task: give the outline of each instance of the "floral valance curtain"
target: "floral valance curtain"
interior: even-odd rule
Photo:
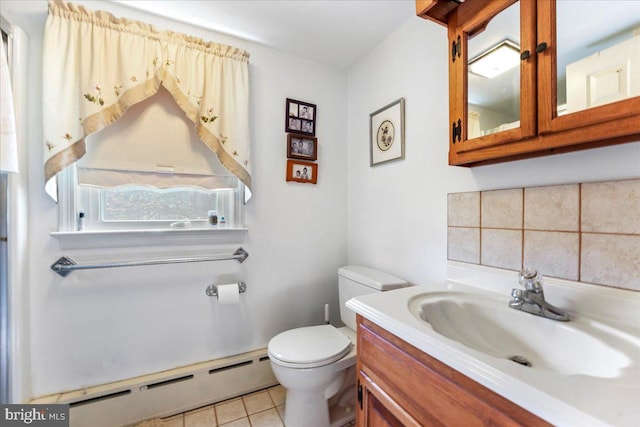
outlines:
[[[155,94],[161,85],[169,91],[180,108],[194,124],[199,139],[216,153],[221,163],[251,190],[249,131],[249,110],[248,53],[240,49],[169,31],[160,31],[148,24],[116,17],[104,11],[93,12],[79,6],[57,0],[49,1],[49,13],[45,29],[43,63],[43,101],[45,148],[45,174],[47,192],[57,201],[54,176],[86,153],[85,138],[111,124],[124,114],[129,107]]]

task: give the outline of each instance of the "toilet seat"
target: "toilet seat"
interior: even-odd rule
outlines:
[[[282,366],[302,369],[322,366],[330,364],[342,358],[350,351],[351,345],[350,339],[330,324],[293,329],[283,332],[271,339],[268,345],[268,354],[273,362]]]

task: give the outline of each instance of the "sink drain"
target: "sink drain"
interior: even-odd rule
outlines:
[[[508,359],[514,362],[524,366],[530,367],[532,366],[531,362],[527,361],[529,360],[523,356],[516,355],[514,356],[508,358]]]

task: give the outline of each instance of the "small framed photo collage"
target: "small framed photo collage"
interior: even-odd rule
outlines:
[[[312,162],[317,161],[317,139],[315,136],[317,121],[317,105],[288,98],[286,100],[285,130],[287,133],[287,167],[286,180],[291,181],[316,184],[317,182],[318,165]]]

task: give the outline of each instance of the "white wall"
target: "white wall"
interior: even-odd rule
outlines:
[[[114,3],[80,1],[91,9],[106,9],[117,15],[244,48],[250,52],[254,195],[247,208],[248,233],[242,243],[251,256],[242,266],[231,262],[131,268],[75,272],[63,280],[48,268],[62,254],[84,260],[202,252],[236,247],[207,245],[91,250],[65,250],[48,234],[57,228],[57,206],[44,194],[42,165],[41,54],[46,2],[1,1],[1,10],[11,21],[24,27],[30,36],[28,165],[29,215],[27,282],[19,284],[30,292],[32,396],[84,387],[263,347],[271,336],[284,329],[321,322],[324,302],[333,303],[332,318],[337,319],[337,268],[348,261],[387,270],[418,284],[445,278],[446,254],[446,196],[448,192],[611,179],[639,176],[640,143],[470,169],[447,166],[448,104],[446,29],[418,18],[411,19],[358,64],[348,75],[247,42],[124,8]],[[286,137],[283,128],[284,98],[290,97],[318,104],[319,180],[317,185],[285,183]],[[369,167],[369,114],[399,97],[406,97],[406,159],[373,168]],[[203,293],[209,283],[245,279],[249,288],[238,307],[219,307]]]
[[[445,279],[447,241],[446,194],[456,192],[640,177],[640,142],[481,167],[469,168],[447,166],[448,140],[448,76],[446,28],[416,17],[407,22],[350,71],[348,79],[349,99],[348,129],[349,151],[348,177],[349,183],[348,195],[349,263],[359,263],[390,271],[416,284]],[[369,114],[399,97],[406,97],[406,159],[371,168],[369,164]]]
[[[57,229],[57,207],[43,191],[41,112],[42,40],[47,2],[2,1],[2,13],[13,23],[24,27],[30,36],[28,168],[21,173],[28,175],[30,212],[28,216],[29,232],[28,281],[19,285],[30,290],[30,306],[32,397],[94,385],[265,347],[272,335],[289,328],[322,322],[325,303],[332,303],[332,318],[338,320],[337,293],[337,269],[346,262],[346,74],[286,55],[266,47],[136,11],[111,2],[77,1],[92,10],[103,9],[122,17],[146,21],[153,25],[244,48],[250,52],[251,122],[254,194],[246,209],[246,223],[249,229],[241,244],[250,254],[249,260],[240,265],[233,261],[83,271],[61,278],[48,267],[63,254],[84,262],[108,259],[125,259],[234,250],[239,244],[173,246],[76,250],[60,248],[60,242],[49,234]],[[286,97],[318,104],[318,185],[286,183],[286,135],[284,131],[284,110]],[[221,307],[204,293],[207,284],[243,280],[249,288],[238,306]]]

